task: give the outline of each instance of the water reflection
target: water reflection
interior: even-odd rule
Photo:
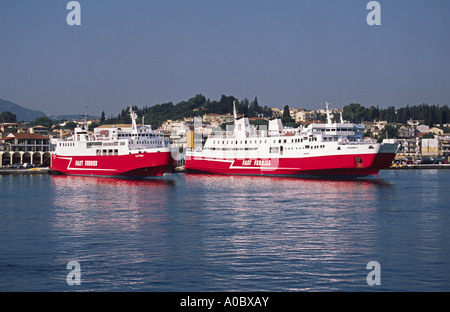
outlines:
[[[80,261],[85,271],[83,286],[89,289],[98,289],[102,287],[112,290],[116,287],[133,289],[144,283],[143,275],[133,273],[138,266],[149,261],[155,261],[159,256],[156,248],[152,250],[144,247],[141,242],[156,241],[151,246],[157,246],[161,238],[168,235],[165,224],[169,218],[170,197],[168,193],[174,185],[173,181],[161,180],[139,180],[70,176],[53,176],[51,181],[52,187],[53,213],[51,223],[55,249],[60,251],[60,261],[66,263],[73,260]]]
[[[447,172],[405,171],[394,173],[388,170],[381,179],[347,181],[265,177],[203,175],[174,175],[172,180],[142,180],[65,176],[4,176],[0,179],[2,199],[0,214],[0,269],[3,289],[49,290],[229,291],[350,290],[449,290],[448,260],[450,255],[448,192],[450,180]],[[75,289],[66,284],[66,263],[73,260],[81,262],[83,284]],[[368,286],[366,264],[374,259],[382,265],[382,286],[375,289]],[[428,193],[437,198],[427,200]]]
[[[210,266],[230,269],[229,281],[234,281],[237,290],[246,280],[248,290],[275,289],[284,289],[289,284],[289,290],[308,289],[314,288],[319,290],[321,281],[326,284],[323,289],[330,289],[329,283],[349,283],[349,276],[361,273],[361,267],[373,252],[376,241],[376,224],[367,222],[376,212],[377,188],[391,188],[391,183],[381,180],[333,180],[240,176],[198,175],[186,175],[187,188],[194,187],[203,193],[198,198],[197,206],[204,210],[206,223],[204,244],[208,246],[205,256]],[[266,269],[276,278],[268,280],[264,278]]]

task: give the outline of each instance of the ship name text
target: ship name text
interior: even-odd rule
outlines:
[[[96,167],[98,163],[98,161],[96,160],[88,160],[84,161],[82,160],[78,160],[76,161],[75,162],[75,166],[85,166]]]
[[[270,159],[267,159],[263,160],[243,160],[242,162],[242,166],[269,166],[271,165],[271,161]]]

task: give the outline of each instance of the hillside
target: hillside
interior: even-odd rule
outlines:
[[[1,98],[0,99],[0,113],[6,111],[8,111],[17,116],[17,121],[34,121],[37,117],[46,116],[46,114],[45,113],[41,111],[28,109],[22,106],[16,104],[10,101],[5,100]]]

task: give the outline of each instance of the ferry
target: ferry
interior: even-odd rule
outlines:
[[[52,156],[51,169],[56,173],[72,175],[116,176],[135,177],[162,176],[169,168],[173,167],[174,163],[171,154],[169,141],[162,133],[145,128],[143,124],[138,131],[136,123],[137,115],[130,106],[130,112],[132,123],[131,130],[118,128],[114,126],[109,130],[96,134],[88,134],[86,125],[75,128],[72,136],[66,139],[59,139],[54,142],[55,150]]]
[[[389,169],[399,148],[399,144],[386,142],[381,143],[371,140],[364,140],[364,125],[345,122],[341,119],[339,123],[333,121],[334,117],[326,103],[327,123],[312,123],[306,127],[292,128],[283,127],[281,120],[277,118],[270,120],[267,128],[262,130],[250,126],[248,118],[244,117],[238,119],[234,104],[234,127],[232,131],[223,131],[213,132],[202,142],[190,142],[185,158],[185,171],[190,172],[198,172],[220,174],[262,175],[285,176],[360,177],[378,175],[380,169]]]

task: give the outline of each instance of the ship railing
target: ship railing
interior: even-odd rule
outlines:
[[[342,139],[338,139],[338,144],[343,145],[361,145],[374,144],[378,141],[374,140],[364,140],[360,139],[354,140]]]
[[[247,138],[256,138],[277,137],[281,137],[288,136],[299,135],[302,133],[301,132],[297,130],[284,132],[286,131],[277,131],[269,130],[271,131],[265,130],[253,130],[247,133]],[[211,132],[208,137],[222,139],[232,139],[236,137],[236,135],[234,131],[218,131],[214,132]]]

